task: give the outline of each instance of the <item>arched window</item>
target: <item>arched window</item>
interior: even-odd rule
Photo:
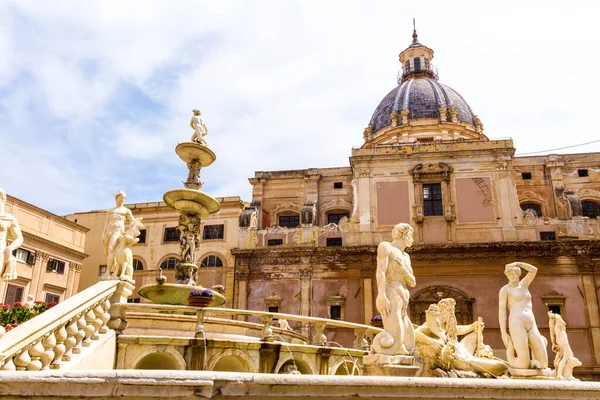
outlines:
[[[301,215],[290,212],[284,212],[286,213],[282,213],[278,214],[278,225],[281,227],[295,228],[300,225],[300,216]]]
[[[177,258],[173,257],[170,257],[166,259],[160,264],[160,268],[164,270],[171,269],[175,269],[177,264],[179,263],[179,260]]]
[[[145,268],[143,268],[143,263],[138,259],[133,259],[133,270],[136,271],[141,271]]]
[[[593,218],[597,218],[600,214],[600,204],[592,201],[582,201],[582,215],[586,217]]]
[[[526,211],[530,209],[534,211],[535,211],[536,214],[538,218],[543,216],[541,207],[539,204],[531,203],[522,203],[520,206],[523,211]]]
[[[210,256],[205,257],[202,261],[200,265],[201,268],[222,267],[223,267],[223,264],[220,258],[214,255],[210,255]]]

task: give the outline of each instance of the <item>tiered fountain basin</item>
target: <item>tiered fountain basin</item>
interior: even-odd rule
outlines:
[[[207,147],[198,143],[194,142],[184,142],[177,145],[175,150],[178,155],[186,164],[193,161],[199,161],[203,168],[211,165],[216,159],[215,153]]]
[[[165,193],[163,198],[166,204],[176,210],[183,214],[190,215],[196,215],[203,219],[207,217],[207,216],[220,210],[220,205],[217,200],[210,196],[195,189],[180,188],[171,190]]]
[[[188,306],[187,298],[190,292],[194,290],[203,290],[202,286],[167,283],[163,284],[145,285],[138,290],[139,295],[150,300],[155,304],[178,305]],[[225,303],[226,300],[224,296],[217,292],[213,291],[214,295],[209,307],[217,307]]]

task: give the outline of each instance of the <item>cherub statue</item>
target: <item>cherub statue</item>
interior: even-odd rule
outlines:
[[[556,379],[561,380],[579,380],[573,376],[573,368],[583,364],[575,357],[568,340],[566,330],[566,324],[561,315],[548,312],[549,320],[550,334],[552,345],[552,349],[556,354],[554,362],[554,366],[556,371]]]
[[[283,319],[279,319],[279,327],[284,330],[288,331],[292,331],[293,330],[289,324],[287,320]]]
[[[182,236],[180,240],[180,244],[181,258],[183,263],[194,263],[196,248],[200,245],[198,236],[191,231],[184,231]]]
[[[139,238],[138,237],[140,233],[139,229],[143,227],[140,216],[140,218],[134,219],[125,232],[120,236],[114,251],[114,263],[113,265],[114,269],[109,270],[111,275],[114,273],[121,280],[132,280],[133,274],[133,256],[131,247],[139,242]]]
[[[7,199],[6,192],[2,189],[0,189],[0,274],[3,280],[8,281],[14,280],[18,277],[16,269],[16,258],[11,254],[23,244],[23,238],[19,224],[16,218],[9,213],[5,213],[5,204]],[[12,239],[9,244],[9,239]]]
[[[191,142],[196,142],[202,145],[206,146],[207,144],[203,137],[207,135],[207,128],[199,110],[195,109],[193,111],[193,117],[191,118],[190,125],[191,128],[194,129],[194,133],[191,138]]]

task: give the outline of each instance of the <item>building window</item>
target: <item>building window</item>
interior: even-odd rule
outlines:
[[[542,296],[542,299],[546,307],[546,311],[561,315],[566,322],[565,303],[566,297],[559,293],[555,291],[550,291]]]
[[[421,70],[421,62],[420,58],[415,58],[413,59],[414,67],[415,72],[420,72]]]
[[[341,318],[341,306],[339,305],[334,305],[330,306],[330,318],[334,320],[340,320]]]
[[[600,214],[600,204],[595,202],[589,201],[583,201],[582,204],[582,215],[589,218],[597,218]]]
[[[520,206],[523,211],[532,210],[535,212],[537,217],[539,218],[543,216],[542,213],[541,205],[533,203],[522,203]]]
[[[408,59],[405,63],[405,74],[407,74],[411,72],[410,63],[410,62]]]
[[[429,60],[426,58],[424,58],[424,62],[425,70],[429,71],[430,69]]]
[[[283,239],[268,239],[267,241],[267,245],[270,246],[276,246],[283,245]]]
[[[223,223],[218,225],[206,225],[204,226],[203,235],[203,239],[205,240],[222,239],[224,238],[224,227]]]
[[[441,183],[433,183],[431,184],[423,184],[423,196],[424,216],[443,216],[442,204],[442,200]]]
[[[47,304],[54,303],[59,303],[60,299],[60,295],[52,294],[54,293],[46,293],[45,300],[45,301]]]
[[[220,258],[216,256],[212,255],[210,255],[203,259],[203,260],[200,265],[201,268],[223,267],[223,264]]]
[[[177,258],[173,257],[170,257],[166,259],[160,264],[160,268],[164,270],[171,269],[175,269],[177,264],[179,263],[179,260]]]
[[[49,259],[47,265],[47,271],[62,274],[64,274],[65,268],[66,263],[64,261],[60,261],[55,259]]]
[[[343,183],[341,182],[334,182],[334,189],[339,189],[343,188]]]
[[[127,301],[127,303],[139,303],[141,302],[141,298],[128,298]]]
[[[265,308],[268,312],[279,313],[281,308],[282,297],[277,294],[276,292],[272,292],[272,294],[264,299],[265,301]]]
[[[530,172],[522,172],[522,179],[525,180],[531,180],[532,178],[532,173]]]
[[[329,247],[337,247],[342,246],[342,239],[341,237],[337,237],[335,238],[327,238],[326,241],[326,246]]]
[[[143,263],[138,259],[133,259],[133,270],[136,271],[141,271],[145,268],[143,268]]]
[[[164,237],[163,241],[166,242],[178,242],[180,239],[180,231],[175,227],[168,227],[170,228],[165,228],[164,233]]]
[[[29,265],[34,265],[36,260],[35,254],[34,252],[23,249],[18,249],[13,252],[13,254],[17,260],[21,262],[25,263]]]
[[[586,177],[590,176],[588,174],[588,169],[578,169],[577,172],[578,172],[578,176],[581,177]]]
[[[146,243],[146,239],[147,229],[140,229],[140,234],[138,237],[139,241],[137,242],[140,244]]]
[[[556,240],[556,233],[552,231],[553,232],[540,232],[540,240],[544,241],[555,240]]]
[[[349,218],[349,213],[332,213],[327,215],[328,223],[329,224],[333,223],[335,224],[339,224],[339,222],[343,217]]]
[[[273,313],[279,313],[279,307],[277,306],[269,306],[268,308],[268,312]]]
[[[106,274],[107,272],[107,265],[100,265],[99,268],[99,276],[102,276]]]
[[[279,216],[279,226],[284,227],[293,228],[297,227],[300,223],[299,215],[290,215],[286,216]]]
[[[328,318],[336,320],[344,320],[344,315],[345,295],[338,293],[334,293],[326,297],[326,301],[328,313]]]
[[[7,304],[12,305],[17,302],[21,302],[23,297],[24,287],[16,285],[11,284],[7,284],[7,288],[5,297],[4,304]]]

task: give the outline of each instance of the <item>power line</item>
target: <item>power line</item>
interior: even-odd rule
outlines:
[[[594,141],[578,144],[564,147],[547,150],[533,152],[523,153],[519,153],[515,154],[516,156],[529,155],[535,154],[546,153],[560,150],[572,148],[581,146],[595,143],[600,142],[600,139]]]

